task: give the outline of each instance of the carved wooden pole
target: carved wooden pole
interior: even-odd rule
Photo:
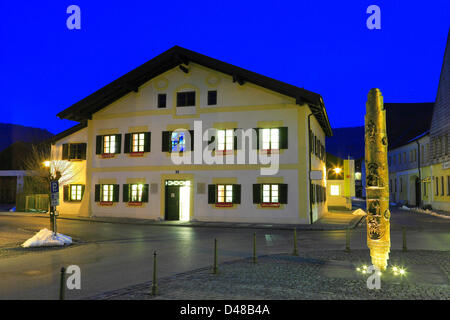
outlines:
[[[390,225],[389,221],[390,217],[389,204],[389,183],[387,153],[386,115],[383,105],[383,98],[379,89],[370,89],[368,96],[368,100],[366,104],[365,129],[365,155],[366,177],[367,230],[367,241],[370,252],[372,263],[377,269],[382,271],[386,269],[390,250]]]

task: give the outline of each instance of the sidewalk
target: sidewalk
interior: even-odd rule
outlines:
[[[264,229],[291,230],[296,227],[299,230],[313,230],[317,231],[332,230],[344,230],[348,228],[352,229],[358,226],[364,217],[352,214],[353,211],[330,211],[312,225],[308,224],[276,224],[254,223],[215,222],[211,222],[191,221],[187,222],[181,221],[162,221],[146,219],[126,218],[104,217],[87,217],[67,215],[60,215],[58,219],[74,220],[94,222],[107,223],[134,224],[139,225],[169,226],[190,227],[201,227],[234,228]],[[48,214],[17,212],[0,212],[0,216],[13,216],[32,217],[49,218]]]

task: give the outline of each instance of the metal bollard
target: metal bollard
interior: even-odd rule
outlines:
[[[157,255],[155,250],[154,252],[154,256],[153,273],[153,278],[151,292],[154,297],[157,293],[158,286],[157,285]]]
[[[406,232],[406,228],[404,227],[402,227],[402,231],[403,247],[403,252],[406,252],[407,251],[407,247]]]
[[[294,256],[298,256],[297,238],[297,235],[296,228],[294,228],[294,247],[293,254]]]
[[[59,300],[65,300],[65,276],[66,270],[63,266],[61,269],[60,278],[60,285],[59,296]]]
[[[256,233],[254,233],[253,236],[253,263],[257,263],[256,248]]]
[[[218,273],[217,260],[217,239],[214,239],[214,259],[213,270],[213,274],[217,274]]]
[[[346,233],[346,251],[350,251],[350,230],[347,226]]]

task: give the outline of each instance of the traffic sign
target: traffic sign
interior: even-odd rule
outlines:
[[[51,192],[52,194],[57,193],[59,193],[59,188],[58,181],[56,180],[52,180],[50,183]]]
[[[50,205],[54,207],[59,205],[59,193],[52,193],[51,196],[50,201]]]

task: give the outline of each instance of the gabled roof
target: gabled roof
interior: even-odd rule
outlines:
[[[82,122],[58,134],[47,140],[47,142],[51,142],[53,144],[57,141],[58,141],[80,130],[87,127],[87,121],[82,121]]]
[[[61,112],[57,115],[59,118],[78,121],[86,120],[91,118],[92,114],[98,111],[132,91],[137,91],[140,85],[175,67],[192,62],[220,72],[232,76],[235,81],[241,84],[247,81],[257,85],[296,99],[297,104],[307,103],[327,136],[331,136],[332,132],[322,98],[320,95],[298,87],[261,75],[233,65],[226,63],[178,46],[173,47],[133,70],[107,85]]]
[[[388,140],[388,150],[393,149],[413,141],[418,137],[429,132],[430,128],[434,105],[434,103],[383,103],[386,110],[386,121]]]

